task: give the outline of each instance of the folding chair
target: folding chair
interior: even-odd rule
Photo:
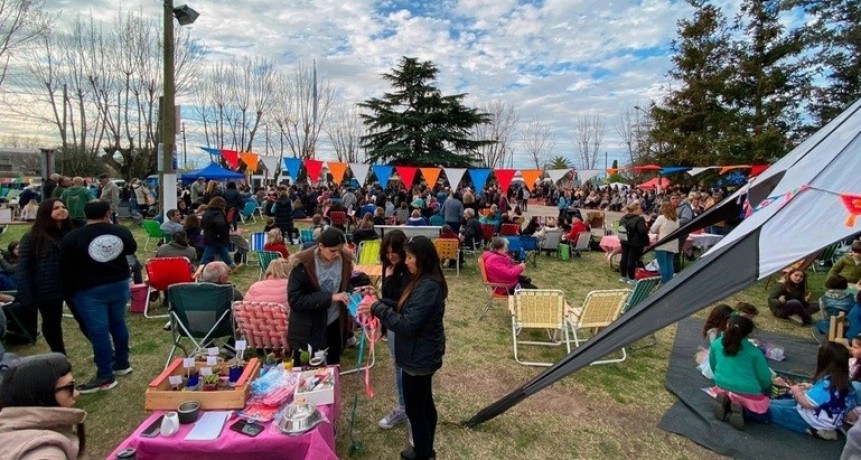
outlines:
[[[613,323],[620,315],[626,300],[631,292],[628,288],[618,290],[596,290],[589,293],[581,307],[570,309],[566,318],[567,323],[571,330],[576,347],[579,347],[581,340],[577,332],[586,329],[593,329],[593,336],[597,329],[606,327]],[[599,360],[590,364],[616,363],[624,361],[627,357],[624,346],[621,350],[622,358],[614,359]]]
[[[487,296],[488,296],[487,303],[479,319],[482,319],[491,306],[494,300],[507,300],[509,296],[507,293],[503,293],[497,292],[497,289],[502,289],[507,291],[509,287],[507,284],[490,282],[487,277],[485,262],[485,255],[483,254],[477,258],[477,264]],[[514,288],[519,288],[519,285]]]
[[[300,232],[300,241],[302,244],[313,243],[315,242],[312,229],[301,229]]]
[[[254,214],[257,209],[258,205],[256,201],[252,200],[246,202],[240,214],[241,223],[245,224],[247,220],[256,223],[256,219],[254,216]]]
[[[564,343],[569,354],[571,350],[571,343],[565,321],[565,315],[566,305],[563,292],[559,290],[520,289],[515,291],[508,299],[511,322],[514,358],[519,364],[533,366],[551,366],[555,363],[547,362],[522,361],[518,355],[518,344],[525,345],[558,346]],[[536,341],[518,340],[518,336],[522,333],[524,329],[542,329],[547,331],[549,341]],[[558,337],[561,331],[562,338]]]
[[[578,234],[578,237],[576,242],[572,249],[573,253],[578,257],[581,257],[583,251],[590,251],[590,245],[592,236],[590,231],[585,231]]]
[[[500,232],[499,232],[501,236],[515,236],[520,234],[520,226],[516,224],[506,223],[507,224],[502,224],[500,228]]]
[[[482,236],[484,243],[487,244],[496,234],[496,226],[492,224],[481,224],[481,228]]]
[[[839,244],[835,243],[825,247],[812,265],[813,271],[818,272],[817,267],[827,272],[833,264],[833,259],[838,246]]]
[[[286,337],[288,328],[289,310],[281,303],[238,301],[232,303],[233,318],[237,335],[245,340],[250,348],[255,348],[269,350],[281,350],[286,352],[289,348]]]
[[[559,247],[561,243],[562,232],[558,231],[554,231],[545,233],[544,237],[539,243],[542,252],[544,252],[548,254],[553,253],[559,254]]]
[[[507,236],[503,237],[508,241],[508,252],[513,255],[514,259],[519,262],[525,260],[525,254],[522,248],[521,244],[521,240],[519,236]]]
[[[281,253],[272,251],[255,251],[258,260],[259,270],[260,268],[259,280],[263,279],[265,272],[272,261],[281,257]]]
[[[624,314],[653,294],[660,284],[662,278],[658,277],[650,277],[637,280],[631,293],[626,300],[621,313]],[[657,336],[653,333],[648,338],[649,342],[636,349],[645,348],[657,345]]]
[[[165,257],[161,258],[152,258],[147,261],[145,267],[147,275],[146,283],[148,287],[146,300],[143,315],[146,318],[161,318],[168,317],[168,314],[162,315],[149,315],[149,299],[152,292],[156,291],[167,292],[171,285],[182,283],[188,283],[193,282],[193,269],[189,261],[184,257]]]
[[[165,236],[160,227],[161,224],[157,221],[153,220],[143,220],[142,223],[143,226],[147,235],[144,249],[148,251],[148,245],[151,238],[156,238],[157,241],[162,240]]]
[[[537,267],[538,253],[539,255],[540,250],[537,239],[532,236],[528,235],[520,235],[520,244],[522,249],[524,253],[524,260],[528,262],[531,257],[533,267]]]
[[[267,234],[264,232],[255,232],[250,234],[248,239],[249,247],[249,253],[255,253],[258,251],[263,251],[264,249]]]
[[[456,269],[456,277],[459,277],[460,265],[460,249],[458,240],[449,238],[437,238],[433,240],[434,245],[440,260],[454,260]]]
[[[831,341],[843,344],[848,347],[849,343],[845,336],[846,334],[847,321],[846,314],[841,311],[838,315],[832,316],[829,319],[828,341]]]
[[[2,310],[6,317],[8,324],[6,332],[6,338],[16,337],[31,345],[36,343],[38,332],[36,329],[38,320],[36,310],[32,309],[24,310],[19,308],[20,304],[12,302],[2,304]],[[30,331],[21,318],[27,316],[28,322],[34,329]],[[15,297],[18,291],[3,291],[3,293]]]
[[[373,240],[365,240],[359,243],[358,249],[357,264],[362,265],[372,265],[380,263],[381,239],[375,239]]]
[[[227,284],[203,283],[183,283],[172,285],[169,289],[169,310],[173,344],[167,360],[165,366],[169,365],[177,349],[181,349],[187,357],[192,356],[209,346],[213,346],[216,339],[231,338],[235,337],[231,317],[231,307],[233,299],[233,285]],[[186,348],[182,343],[185,338],[193,344],[193,349]],[[228,346],[226,340],[223,346]]]

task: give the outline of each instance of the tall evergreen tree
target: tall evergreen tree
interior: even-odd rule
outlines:
[[[391,83],[395,91],[386,94],[381,98],[372,98],[358,105],[370,112],[361,115],[369,133],[362,137],[363,146],[368,149],[367,156],[370,162],[423,166],[467,167],[479,162],[477,150],[480,146],[487,145],[493,141],[470,139],[471,130],[476,126],[490,121],[489,115],[461,104],[465,94],[443,95],[433,84],[439,69],[429,61],[420,62],[417,58],[403,57],[398,66],[389,73],[383,74],[383,78]]]

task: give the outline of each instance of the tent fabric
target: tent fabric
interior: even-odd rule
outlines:
[[[633,170],[637,172],[654,171],[659,171],[664,168],[660,166],[653,164],[649,164],[645,165],[637,166],[633,167]]]
[[[654,178],[650,180],[637,185],[637,188],[646,189],[653,189],[657,187],[664,189],[670,186],[670,181],[666,178]]]
[[[498,182],[500,191],[504,194],[506,190],[507,191],[516,172],[516,170],[512,169],[494,169],[494,174]]]
[[[469,173],[474,187],[477,192],[483,189],[491,171],[490,169],[469,169]]]
[[[358,163],[350,163],[349,166],[355,178],[356,178],[360,185],[364,185],[367,179],[368,174],[370,165]]]
[[[243,163],[245,163],[247,167],[247,171],[252,172],[256,171],[258,167],[259,159],[259,155],[251,152],[240,152],[239,156]]]
[[[752,167],[749,165],[730,165],[728,166],[722,166],[718,174],[723,175],[730,171],[737,169],[744,169]]]
[[[625,346],[729,296],[834,242],[844,239],[858,232],[858,228],[845,226],[845,209],[840,204],[839,194],[861,194],[861,186],[852,174],[846,174],[846,170],[857,164],[857,156],[861,146],[861,99],[843,113],[759,176],[765,180],[782,175],[771,190],[762,188],[756,192],[766,196],[791,194],[790,199],[762,208],[750,216],[698,260],[640,304],[560,361],[496,402],[481,410],[463,424],[473,427],[504,412],[523,399],[613,351]],[[806,187],[799,193],[791,192]]]
[[[221,153],[225,160],[234,170],[238,168],[239,164],[239,153],[234,150],[221,150]]]
[[[713,166],[709,167],[696,167],[690,168],[690,169],[687,173],[692,176],[696,176],[708,170],[719,168],[716,166]]]
[[[211,163],[210,165],[202,169],[196,171],[192,171],[181,175],[181,180],[185,183],[190,183],[195,181],[200,177],[210,180],[222,181],[225,180],[236,180],[245,178],[244,174],[222,168],[217,163]]]
[[[663,175],[671,174],[681,172],[685,172],[693,169],[692,167],[676,166],[671,166],[669,167],[665,167],[660,170],[660,174]]]
[[[458,187],[466,171],[466,168],[444,168],[445,174],[449,182],[449,186],[454,189]]]
[[[322,171],[323,162],[319,160],[310,159],[306,159],[302,162],[307,172],[308,180],[313,183],[320,181],[320,175]]]

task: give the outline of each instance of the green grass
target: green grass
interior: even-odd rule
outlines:
[[[440,416],[436,447],[442,459],[497,459],[501,454],[510,459],[559,458],[715,458],[719,456],[684,438],[659,430],[656,425],[665,411],[675,400],[664,388],[665,374],[676,326],[667,327],[657,333],[658,343],[655,347],[629,351],[627,362],[585,368],[532,396],[502,415],[469,431],[458,424],[541,372],[539,368],[520,366],[513,360],[508,308],[497,301],[485,317],[478,320],[486,298],[473,260],[468,259],[467,266],[456,279],[453,271],[447,272],[450,289],[446,314],[447,351],[442,369],[435,375],[435,396]],[[78,404],[89,413],[87,421],[88,449],[92,457],[104,457],[148,415],[143,408],[143,396],[146,385],[163,368],[170,345],[170,333],[162,330],[163,320],[147,320],[138,315],[129,315],[134,373],[120,378],[120,384],[114,391],[81,396]],[[387,348],[381,341],[377,347],[377,365],[372,371],[372,383],[377,396],[371,400],[361,393],[354,435],[365,447],[355,458],[394,458],[408,441],[404,425],[384,432],[376,424],[395,404],[392,368]],[[527,267],[527,272],[539,287],[562,289],[570,303],[580,303],[591,289],[621,288],[617,273],[610,271],[601,253],[587,253],[564,263],[552,257],[540,256],[537,268]],[[76,379],[82,381],[94,375],[91,346],[81,335],[72,319],[65,319],[63,328]],[[725,300],[731,304],[739,300],[752,301],[762,312],[756,322],[760,328],[800,335],[808,334],[808,329],[772,318],[765,305],[766,293],[761,282]],[[363,387],[355,374],[341,380],[341,415],[337,427],[337,453],[347,458],[350,445],[349,416],[354,393]],[[564,355],[564,347],[535,350],[524,348],[525,359],[560,360]],[[258,278],[257,266],[246,266],[231,278],[243,292]],[[0,247],[20,238],[27,228],[16,225],[0,237]],[[155,253],[142,250],[145,235],[141,227],[131,228],[141,246],[137,254],[143,263]],[[48,351],[42,339],[36,346],[12,349],[21,355]],[[810,274],[815,298],[821,294],[824,274]],[[348,350],[344,363],[355,363],[355,350]],[[695,316],[705,317],[707,310]]]

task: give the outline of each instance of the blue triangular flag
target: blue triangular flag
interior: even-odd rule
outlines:
[[[378,166],[376,165],[371,167],[375,175],[378,179],[381,186],[385,188],[392,174],[392,166],[382,165]]]
[[[491,171],[490,169],[469,169],[469,174],[475,188],[475,191],[478,192],[482,190],[488,178]]]
[[[300,167],[302,163],[302,160],[298,158],[294,158],[284,158],[283,163],[284,169],[287,170],[290,176],[293,180],[295,182],[298,176]]]

